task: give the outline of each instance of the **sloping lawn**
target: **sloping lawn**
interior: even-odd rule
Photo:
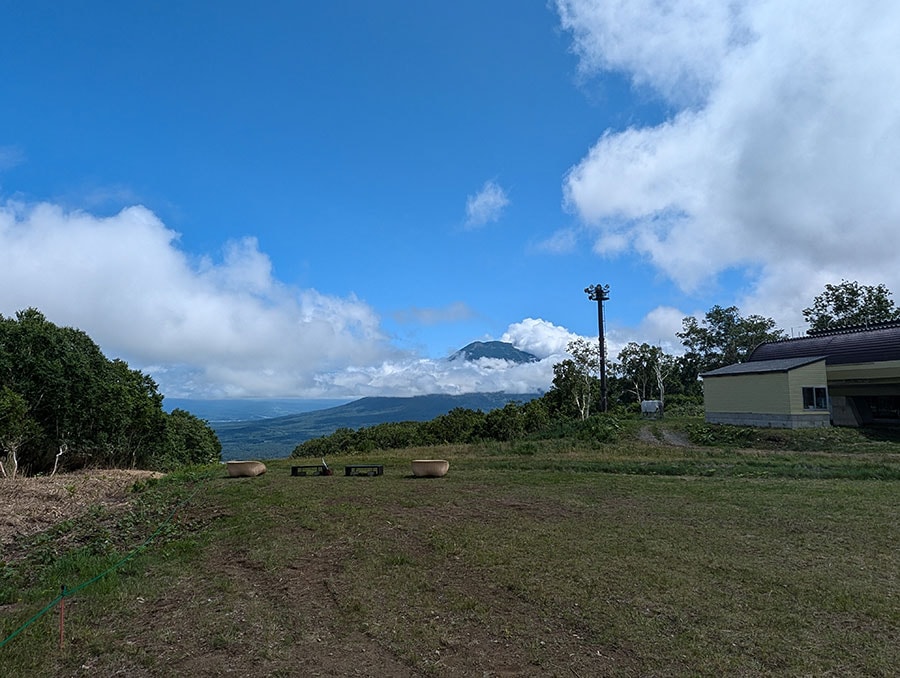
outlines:
[[[143,484],[126,508],[95,511],[33,538],[31,545],[3,564],[0,634],[4,639],[58,594],[115,566],[113,571],[66,600],[65,641],[60,649],[58,608],[47,613],[0,649],[0,675],[244,675],[493,676],[894,675],[900,663],[900,497],[899,456],[786,455],[628,444],[591,449],[535,444],[524,446],[461,447],[372,454],[365,458],[385,464],[384,477],[343,477],[343,459],[328,460],[339,474],[329,477],[291,477],[289,460],[269,462],[265,476],[231,480],[220,467]],[[408,460],[424,456],[450,459],[450,473],[441,479],[413,479]],[[155,533],[145,548],[118,567],[124,555]],[[855,473],[860,464],[882,469],[880,473]],[[743,473],[748,461],[759,462],[754,473]]]

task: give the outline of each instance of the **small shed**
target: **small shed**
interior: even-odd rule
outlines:
[[[825,355],[766,360],[759,360],[731,365],[702,374],[706,420],[710,423],[789,428],[828,427],[831,421]]]
[[[642,416],[648,418],[661,418],[663,414],[663,400],[644,400],[640,402]]]

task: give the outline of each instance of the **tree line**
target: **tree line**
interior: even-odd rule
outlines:
[[[788,338],[772,318],[756,315],[742,316],[737,306],[722,307],[716,304],[701,319],[686,316],[677,335],[685,351],[677,357],[647,343],[630,342],[619,352],[616,360],[607,362],[607,413],[596,412],[601,396],[599,345],[580,339],[570,342],[566,350],[571,357],[556,364],[551,388],[539,398],[524,403],[511,401],[504,407],[486,413],[460,407],[431,421],[388,423],[354,430],[343,427],[331,435],[303,442],[293,450],[293,457],[311,457],[407,447],[561,437],[585,437],[594,440],[609,440],[615,435],[617,418],[637,412],[641,401],[657,399],[665,402],[668,412],[677,407],[688,413],[699,413],[702,406],[702,373],[745,361],[759,344]],[[900,313],[891,298],[891,293],[883,284],[871,286],[845,280],[837,285],[828,285],[803,312],[811,334],[850,326],[900,320]]]
[[[84,331],[55,325],[32,307],[9,319],[0,315],[0,476],[47,473],[89,466],[169,470],[182,465],[220,461],[221,445],[213,429],[204,421],[183,410],[163,411],[163,397],[151,377],[131,368],[123,360],[109,360]],[[756,315],[742,316],[736,306],[715,306],[701,319],[685,317],[678,336],[686,350],[679,356],[669,355],[656,345],[628,343],[608,365],[608,401],[612,414],[601,418],[594,416],[600,399],[599,352],[596,346],[579,339],[568,346],[571,357],[554,366],[553,385],[541,397],[525,403],[513,402],[489,413],[460,409],[429,422],[385,424],[356,431],[342,429],[327,437],[305,442],[293,450],[296,456],[315,456],[359,450],[532,437],[569,436],[608,439],[616,433],[615,417],[632,411],[642,400],[659,399],[671,404],[697,407],[702,397],[700,373],[745,360],[759,343],[786,338],[772,319]],[[848,325],[900,320],[900,315],[885,285],[863,285],[845,280],[829,286],[803,312],[812,334]]]
[[[391,422],[358,429],[342,428],[329,435],[302,442],[291,452],[294,457],[315,457],[434,445],[572,437],[604,442],[614,439],[621,418],[637,412],[642,400],[664,398],[670,411],[673,403],[692,413],[698,412],[703,400],[699,373],[745,359],[759,343],[783,338],[783,331],[776,329],[773,320],[756,316],[742,317],[737,307],[722,308],[715,305],[699,323],[693,316],[683,320],[683,331],[678,333],[686,352],[678,357],[667,354],[660,347],[632,342],[619,351],[618,360],[608,362],[608,413],[597,412],[601,397],[599,344],[580,339],[570,342],[566,350],[571,357],[554,365],[552,385],[541,397],[524,402],[513,401],[488,412],[460,407],[426,422]]]
[[[84,466],[168,470],[184,465],[220,461],[221,445],[214,431],[204,421],[181,409],[168,414],[162,408],[163,398],[151,377],[129,367],[123,360],[107,360],[98,345],[83,331],[55,325],[32,307],[9,318],[0,315],[0,476],[32,475],[80,468]]]

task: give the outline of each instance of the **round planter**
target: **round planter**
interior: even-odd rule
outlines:
[[[261,462],[257,461],[228,461],[226,464],[229,477],[253,477],[265,473],[266,469],[265,465]]]
[[[449,468],[449,462],[445,460],[412,460],[412,466],[413,474],[417,477],[441,477],[445,475]]]

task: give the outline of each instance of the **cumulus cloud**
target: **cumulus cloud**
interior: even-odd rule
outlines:
[[[326,392],[351,392],[363,395],[385,395],[406,396],[430,393],[457,394],[475,392],[540,393],[550,388],[553,378],[553,365],[567,358],[566,349],[568,342],[580,337],[564,328],[542,319],[528,318],[520,322],[511,324],[499,339],[540,358],[537,362],[519,364],[497,359],[481,359],[474,361],[444,359],[440,360],[423,359],[389,360],[372,366],[342,370],[319,377]]]
[[[900,226],[900,100],[894,94],[900,86],[900,61],[896,57],[896,36],[900,31],[900,5],[889,0],[861,3],[803,0],[683,1],[637,0],[557,0],[562,26],[571,32],[583,73],[622,72],[676,111],[660,125],[606,131],[566,177],[565,202],[595,231],[595,250],[607,254],[636,250],[689,293],[729,267],[747,269],[755,276],[740,308],[773,316],[785,324],[799,321],[800,311],[829,282],[852,279],[900,289],[900,255],[892,243]]]
[[[27,307],[37,307],[54,323],[82,328],[112,357],[122,357],[139,370],[150,366],[168,395],[297,395],[316,388],[315,375],[332,368],[375,363],[393,354],[374,311],[355,297],[336,298],[310,290],[290,290],[272,278],[270,261],[252,238],[226,244],[221,260],[191,258],[178,248],[178,234],[168,228],[150,211],[142,207],[128,207],[112,217],[101,218],[82,212],[67,212],[51,204],[28,205],[8,203],[0,208],[0,247],[5,263],[0,269],[0,310],[5,316]]]
[[[493,181],[486,181],[478,193],[468,196],[466,207],[466,227],[475,228],[499,220],[503,211],[510,203],[509,199],[504,189]]]
[[[619,351],[628,341],[644,342],[661,347],[665,352],[676,355],[683,353],[684,347],[676,337],[676,333],[683,330],[682,321],[689,314],[673,307],[665,306],[660,306],[651,310],[643,319],[638,327],[626,335],[619,331],[616,336],[624,340],[619,347]]]
[[[500,340],[511,344],[521,350],[531,353],[541,359],[564,355],[569,342],[580,337],[561,326],[555,325],[551,322],[540,319],[527,318],[522,321],[510,325]]]
[[[719,65],[734,45],[742,44],[749,36],[740,9],[741,3],[729,3],[706,0],[578,0],[557,0],[557,6],[563,27],[572,32],[574,40],[573,50],[580,56],[580,69],[587,77],[598,71],[621,71],[629,74],[636,85],[650,87],[660,92],[668,99],[680,102],[692,102],[702,98],[720,80]]]
[[[547,390],[552,381],[552,365],[559,360],[571,333],[546,321],[531,319],[510,326],[503,339],[542,358],[541,362],[519,365],[500,360],[475,362],[421,359],[392,348],[373,309],[354,297],[339,298],[310,289],[291,289],[273,278],[271,262],[253,237],[225,243],[220,256],[192,258],[178,247],[179,236],[145,207],[131,207],[103,219],[85,212],[68,212],[53,204],[29,205],[11,202],[0,206],[0,248],[5,262],[0,269],[0,313],[8,317],[27,307],[37,307],[52,322],[85,330],[111,358],[117,357],[154,377],[167,397],[301,396],[314,398],[492,391],[531,393]],[[472,312],[462,303],[447,308],[412,312],[407,320],[420,323],[466,319]]]
[[[406,396],[435,393],[458,394],[477,392],[535,393],[548,390],[553,378],[552,362],[548,360],[523,364],[515,364],[499,360],[462,361],[458,360],[433,360],[419,359],[397,362],[388,362],[359,369],[349,369],[321,376],[322,385],[328,392],[350,392],[362,395],[381,395]]]

